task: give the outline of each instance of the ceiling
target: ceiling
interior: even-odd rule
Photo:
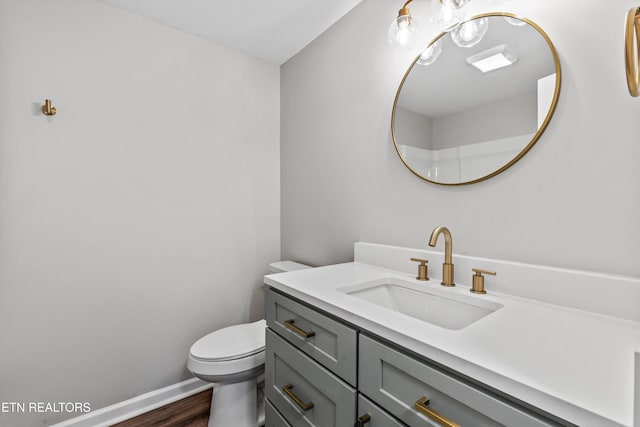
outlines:
[[[488,30],[481,42],[471,48],[461,48],[455,45],[448,34],[441,38],[442,52],[435,62],[427,66],[416,64],[404,83],[398,103],[401,107],[429,117],[440,117],[512,98],[520,94],[537,91],[537,80],[555,72],[554,58],[547,42],[537,29],[530,25],[520,26],[511,25],[501,16],[491,16],[489,20]],[[502,44],[506,44],[518,55],[518,60],[511,66],[483,74],[466,63],[466,58],[472,55]]]
[[[354,7],[363,0],[184,0],[97,0],[103,3],[117,7],[185,32],[191,33],[268,61],[280,64],[284,63],[337,21]]]

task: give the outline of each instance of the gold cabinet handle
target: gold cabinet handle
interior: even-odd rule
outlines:
[[[288,329],[305,339],[311,338],[311,337],[315,336],[315,332],[313,331],[308,331],[310,332],[305,331],[294,324],[294,321],[295,320],[292,319],[284,321],[284,326]]]
[[[429,397],[423,397],[414,403],[414,408],[432,420],[446,427],[461,427],[460,425],[450,420],[427,406],[429,403]]]
[[[356,427],[365,427],[365,423],[366,424],[371,421],[371,419],[370,415],[365,413],[365,414],[357,418]]]
[[[292,384],[288,384],[282,387],[282,391],[298,406],[301,410],[306,412],[314,407],[314,403],[312,402],[304,403],[299,397],[294,394],[292,390],[293,386]]]

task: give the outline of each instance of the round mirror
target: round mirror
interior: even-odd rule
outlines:
[[[392,135],[396,150],[404,164],[417,176],[427,181],[444,185],[459,185],[480,182],[496,175],[511,166],[531,148],[542,134],[553,114],[559,95],[561,76],[559,60],[552,42],[543,30],[530,20],[505,13],[490,13],[476,16],[448,33],[443,33],[436,37],[412,63],[401,82],[396,95],[392,116]]]

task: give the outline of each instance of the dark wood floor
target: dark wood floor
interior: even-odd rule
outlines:
[[[140,415],[130,419],[113,425],[112,427],[207,427],[209,415],[212,393],[212,388],[189,397]]]

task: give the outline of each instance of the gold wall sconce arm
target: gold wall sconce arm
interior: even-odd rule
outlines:
[[[628,88],[631,96],[638,97],[640,93],[640,7],[635,7],[630,9],[627,15],[625,33],[625,62]]]
[[[57,113],[57,109],[53,106],[52,105],[51,100],[47,99],[45,99],[45,103],[42,107],[42,111],[44,115],[51,116],[55,115]]]

